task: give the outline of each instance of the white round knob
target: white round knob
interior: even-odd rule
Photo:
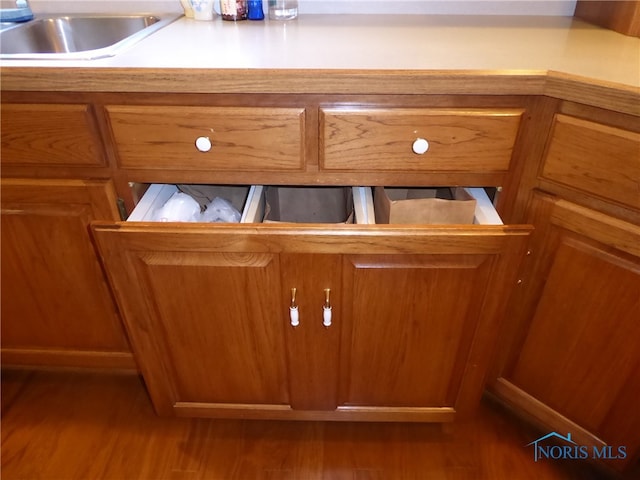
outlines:
[[[201,152],[207,152],[211,150],[212,146],[211,140],[207,137],[198,137],[195,142],[196,148]]]
[[[412,148],[413,152],[419,155],[421,155],[427,152],[429,148],[429,142],[425,139],[421,138],[417,138],[413,143]]]

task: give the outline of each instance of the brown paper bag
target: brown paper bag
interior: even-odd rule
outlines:
[[[395,188],[375,187],[374,194],[374,204],[376,223],[385,224],[469,224],[473,223],[477,201],[462,188]]]

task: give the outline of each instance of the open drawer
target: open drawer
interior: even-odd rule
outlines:
[[[131,222],[142,221],[163,221],[158,218],[158,213],[174,194],[182,192],[189,194],[204,207],[206,203],[216,197],[224,198],[238,210],[240,223],[283,222],[287,223],[368,224],[376,224],[376,214],[372,187],[352,187],[348,189],[339,187],[266,187],[261,185],[243,186],[209,186],[205,194],[200,191],[193,192],[187,188],[169,184],[151,184],[127,220]],[[474,199],[473,225],[504,225],[485,190],[481,188],[466,188],[462,189],[468,197]],[[201,199],[206,193],[206,200]],[[303,212],[304,207],[309,211]]]
[[[463,190],[468,197],[475,200],[475,206],[473,214],[473,225],[503,225],[502,220],[497,212],[486,191],[482,188],[476,188],[464,187]],[[373,192],[370,187],[353,187],[354,203],[355,216],[358,224],[376,224],[376,213]]]
[[[260,185],[243,186],[237,185],[212,186],[192,185],[152,184],[148,188],[126,221],[131,222],[200,221],[206,223],[211,223],[204,214],[213,199],[222,199],[237,211],[238,223],[312,223],[331,224],[354,223],[354,196],[360,193],[359,187],[267,187]],[[179,215],[171,215],[165,219],[159,212],[177,195],[189,196],[189,200],[195,209],[198,203],[203,211],[203,218],[186,215],[189,220],[175,220]],[[235,223],[219,220],[214,223]],[[360,213],[357,218],[365,218]]]
[[[126,221],[162,221],[158,213],[176,194],[183,193],[190,196],[194,202],[198,203],[204,207],[215,198],[222,198],[233,206],[240,214],[239,223],[259,223],[264,215],[263,186],[256,185],[248,186],[207,186],[207,192],[199,191],[195,194],[187,188],[180,189],[177,185],[169,184],[151,184]]]

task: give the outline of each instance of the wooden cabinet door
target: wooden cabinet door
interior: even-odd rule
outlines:
[[[427,244],[423,249],[434,253],[394,255],[347,255],[344,264],[345,303],[342,350],[340,405],[345,411],[375,413],[389,420],[416,420],[445,421],[470,412],[479,399],[489,354],[495,341],[495,331],[509,286],[513,284],[513,270],[517,263],[515,251],[488,252],[486,239],[478,238],[476,246],[454,247],[441,252]]]
[[[135,367],[124,332],[88,231],[89,222],[96,219],[118,219],[114,191],[110,182],[98,181],[4,179],[2,183],[1,251],[2,267],[2,363],[7,364],[21,364],[83,366]]]
[[[518,302],[522,308],[522,323],[510,356],[493,388],[503,397],[547,425],[565,433],[569,430],[578,444],[626,446],[627,458],[611,460],[613,468],[621,468],[638,455],[640,422],[638,403],[640,396],[640,247],[640,227],[553,197],[537,196],[533,206],[533,220],[537,226],[531,262],[527,275],[528,290]]]
[[[97,228],[95,234],[154,404],[159,414],[222,416],[227,415],[250,416],[255,408],[275,414],[289,409],[289,397],[286,379],[284,332],[288,307],[282,305],[279,257],[258,243],[251,245],[238,235],[217,235],[215,230],[204,225],[168,227],[164,224],[127,224],[119,228],[111,226]]]
[[[161,414],[270,418],[441,421],[472,410],[480,396],[487,364],[506,297],[530,228],[461,226],[416,228],[278,224],[252,225],[221,225],[130,222],[116,225],[93,225],[94,233],[156,409]],[[292,288],[296,288],[299,324],[292,327],[289,310]],[[324,323],[325,289],[329,289],[330,325]]]

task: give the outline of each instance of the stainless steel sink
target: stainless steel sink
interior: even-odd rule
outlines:
[[[27,23],[20,24],[0,30],[0,58],[5,59],[94,59],[112,56],[179,18],[178,13],[168,15],[125,15],[121,16],[75,15],[60,15],[37,18]]]

